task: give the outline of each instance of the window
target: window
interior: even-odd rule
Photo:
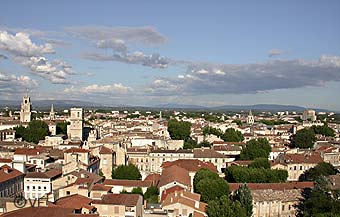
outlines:
[[[295,171],[297,169],[295,165],[294,168]]]
[[[35,190],[35,186],[31,186],[33,187],[33,190]]]
[[[41,190],[41,186],[38,186],[38,190],[40,191]]]
[[[103,164],[106,165],[107,163],[107,159],[105,157],[103,160]]]
[[[289,205],[288,209],[291,210],[291,205]]]
[[[282,211],[286,210],[285,209],[285,205],[282,205]]]
[[[44,186],[44,190],[47,190],[47,188],[48,187]]]
[[[300,166],[300,170],[303,170],[303,166]]]
[[[29,186],[27,186],[27,190],[29,190]]]
[[[120,207],[116,206],[114,208],[114,213],[117,213],[115,214],[119,213],[119,208]]]
[[[66,195],[70,195],[70,191],[66,191]]]

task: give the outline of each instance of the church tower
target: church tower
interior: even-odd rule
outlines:
[[[30,122],[31,120],[31,110],[32,106],[30,100],[30,98],[27,93],[23,98],[21,105],[20,120],[22,122]]]
[[[247,119],[247,124],[252,125],[254,124],[254,115],[253,117],[252,112],[250,109]]]
[[[55,116],[54,107],[52,103],[51,107],[50,114],[49,113],[50,120],[55,120]]]
[[[78,140],[82,141],[83,139],[83,126],[84,116],[83,109],[81,108],[71,108],[70,115],[70,125],[68,125],[68,137],[72,140]]]

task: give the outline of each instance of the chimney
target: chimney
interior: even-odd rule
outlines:
[[[82,173],[81,174],[81,178],[86,178],[86,174]]]
[[[170,203],[174,202],[173,201],[173,197],[171,195],[170,199]]]
[[[195,201],[195,208],[197,208],[198,210],[199,206],[199,201]]]
[[[2,169],[4,169],[4,173],[8,174],[8,168],[6,167],[4,168]]]

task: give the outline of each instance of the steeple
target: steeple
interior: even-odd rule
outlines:
[[[250,108],[249,115],[250,116],[252,116],[252,112]]]
[[[54,120],[55,118],[55,116],[54,107],[52,103],[51,107],[50,116],[50,120]]]

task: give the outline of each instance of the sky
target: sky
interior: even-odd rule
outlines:
[[[83,0],[33,1],[2,0],[0,10],[0,100],[20,100],[27,90],[33,101],[43,99],[64,100],[69,99],[100,103],[108,105],[139,105],[186,104],[207,106],[269,104],[299,105],[308,108],[322,108],[340,111],[340,7],[340,1],[336,0],[298,0],[273,1],[269,0],[249,1],[152,1],[89,1]]]

